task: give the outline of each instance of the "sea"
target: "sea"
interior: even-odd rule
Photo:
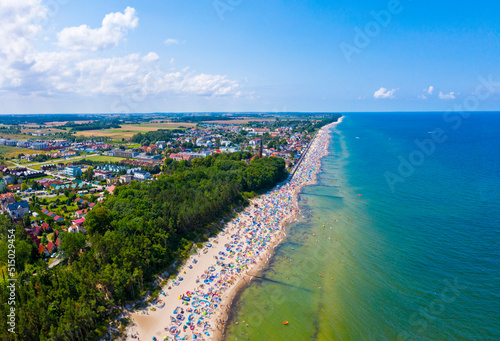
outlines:
[[[300,218],[286,228],[287,239],[279,246],[267,269],[236,298],[228,324],[225,340],[500,340],[500,113],[460,112],[440,113],[346,113],[342,123],[332,130],[328,156],[323,158],[317,184],[305,187],[300,195]]]

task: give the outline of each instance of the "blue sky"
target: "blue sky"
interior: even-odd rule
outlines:
[[[0,0],[0,20],[4,23],[0,30],[0,113],[54,113],[236,111],[317,111],[340,112],[363,111],[432,111],[460,109],[481,110],[500,110],[500,22],[496,17],[500,10],[500,4],[492,1],[477,1],[473,3],[442,1],[300,1],[220,0],[108,1],[54,0]]]

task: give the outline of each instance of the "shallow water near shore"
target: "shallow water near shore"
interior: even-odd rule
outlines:
[[[500,297],[498,289],[500,285],[500,162],[497,157],[500,147],[500,115],[474,113],[457,124],[458,119],[444,118],[442,113],[424,114],[349,114],[331,134],[330,154],[322,159],[322,168],[318,175],[318,184],[305,187],[300,197],[300,218],[287,227],[288,239],[278,247],[269,268],[243,292],[233,308],[225,340],[500,340]],[[435,128],[443,129],[447,139],[442,143],[434,143],[434,150],[415,162],[413,172],[401,173],[398,168],[403,160],[407,160],[418,147],[415,141],[431,141]],[[392,189],[387,180],[387,171],[402,178]]]

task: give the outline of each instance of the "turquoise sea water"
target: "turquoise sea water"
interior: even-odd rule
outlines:
[[[500,114],[478,113],[467,115],[435,113],[417,114],[347,114],[343,122],[332,133],[329,155],[324,158],[317,185],[305,187],[300,198],[301,218],[288,227],[288,239],[277,248],[276,256],[262,276],[267,279],[254,281],[242,294],[235,305],[226,336],[226,340],[500,340]]]

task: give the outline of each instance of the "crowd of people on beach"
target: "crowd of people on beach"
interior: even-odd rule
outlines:
[[[255,265],[268,260],[272,252],[270,252],[285,235],[284,227],[288,221],[294,218],[297,212],[297,206],[294,199],[303,186],[314,182],[316,174],[320,166],[320,158],[327,153],[329,135],[328,133],[329,125],[319,131],[293,177],[262,196],[228,224],[220,235],[229,235],[230,239],[214,258],[213,262],[196,281],[197,287],[188,289],[179,297],[178,306],[173,309],[169,318],[165,323],[163,340],[211,340],[215,331],[222,331],[225,321],[221,318],[217,318],[216,313],[224,309],[229,309],[229,305],[223,306],[222,297],[224,293],[242,279],[246,281],[251,279],[249,272]],[[182,286],[182,273],[168,285]],[[218,238],[213,241],[218,244]],[[191,259],[192,263],[197,259]]]

